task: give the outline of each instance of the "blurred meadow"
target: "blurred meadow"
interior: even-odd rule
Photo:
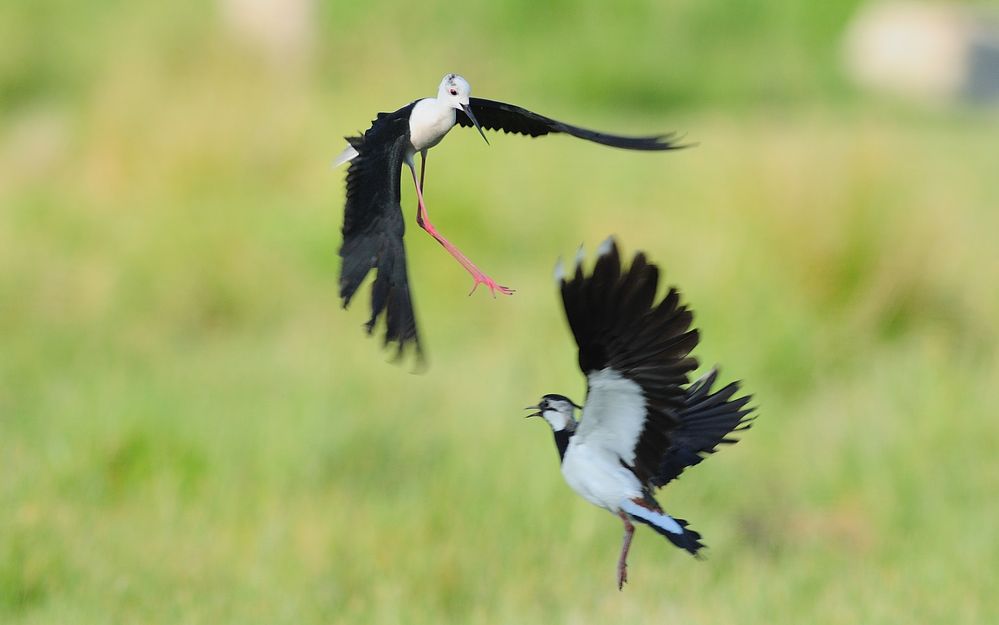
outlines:
[[[349,2],[8,0],[0,5],[0,623],[743,623],[986,623],[999,621],[999,427],[995,407],[999,370],[999,113],[982,106],[924,106],[858,91],[840,72],[839,41],[858,1],[500,2]],[[520,410],[548,391],[582,399],[584,386],[550,275],[555,258],[590,248],[615,232],[627,253],[645,249],[692,305],[703,339],[695,355],[753,393],[760,417],[746,436],[661,494],[665,508],[702,532],[711,551],[697,562],[649,531],[639,530],[624,593],[613,585],[621,523],[575,496],[562,481],[549,431]],[[466,75],[475,95],[508,101],[581,125],[618,132],[678,131],[697,147],[660,155],[625,153],[559,137],[532,140],[456,129],[428,159],[427,203],[436,225],[500,282],[518,289],[510,298],[467,297],[471,279],[414,222],[415,194],[403,184],[411,280],[430,365],[422,376],[394,364],[363,331],[368,289],[344,312],[337,296],[344,171],[328,167],[347,135],[365,129],[375,114],[433,94],[444,72]]]

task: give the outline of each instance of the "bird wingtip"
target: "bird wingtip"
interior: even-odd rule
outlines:
[[[606,238],[600,245],[597,250],[597,256],[600,257],[605,256],[611,253],[615,250],[616,246],[616,242],[614,236],[612,235]]]
[[[556,262],[554,269],[554,279],[557,285],[559,285],[565,282],[565,276],[566,276],[564,264],[561,256],[559,256]]]
[[[584,244],[580,242],[575,258],[575,266],[578,270],[583,264],[586,256]]]

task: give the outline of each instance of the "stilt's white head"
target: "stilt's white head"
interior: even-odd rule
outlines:
[[[471,91],[470,84],[462,77],[456,74],[451,73],[444,76],[440,85],[438,93],[438,100],[448,103],[451,107],[460,110],[464,110],[464,107],[468,105]]]
[[[438,93],[438,101],[444,103],[450,107],[464,112],[487,144],[489,143],[470,105],[470,98],[471,88],[469,83],[462,77],[456,74],[451,73],[444,76],[440,85]]]
[[[577,423],[574,417],[574,410],[581,407],[565,396],[554,394],[548,394],[543,396],[538,405],[526,408],[538,411],[526,416],[531,417],[541,416],[546,420],[554,432],[565,430],[574,431]]]

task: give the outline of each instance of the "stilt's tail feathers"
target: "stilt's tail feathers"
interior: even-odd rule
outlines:
[[[332,167],[335,168],[355,158],[359,153],[353,145],[348,145],[337,157],[333,162]]]

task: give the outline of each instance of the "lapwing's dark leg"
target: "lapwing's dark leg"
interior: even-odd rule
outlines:
[[[500,285],[480,270],[455,246],[439,233],[430,221],[423,199],[421,181],[417,179],[415,168],[412,164],[407,163],[410,167],[417,193],[419,205],[417,219],[418,225],[434,238],[472,275],[474,282],[470,295],[476,290],[479,284],[485,284],[494,295],[498,291],[503,294],[512,294],[513,290]]]
[[[627,515],[623,511],[619,511],[618,514],[624,525],[625,533],[623,539],[621,551],[617,567],[618,584],[619,590],[623,590],[623,586],[627,581],[627,558],[635,529]]]

